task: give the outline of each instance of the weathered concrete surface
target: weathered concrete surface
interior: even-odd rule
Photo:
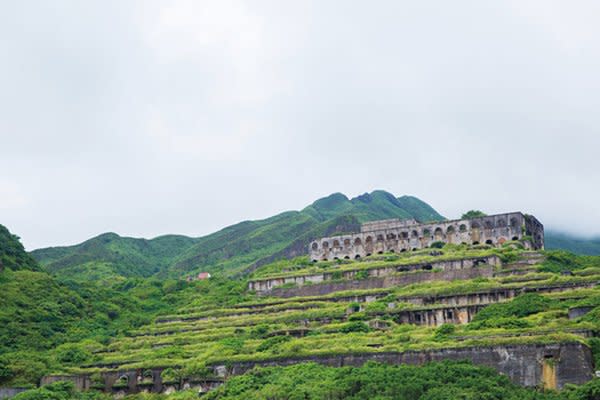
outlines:
[[[8,388],[0,388],[0,400],[7,399],[11,398],[24,391],[29,390],[26,388],[12,388],[6,387]]]
[[[41,385],[44,385],[60,381],[65,381],[72,382],[75,388],[79,390],[85,390],[90,389],[91,383],[89,375],[85,374],[79,375],[54,375],[46,376],[41,379]]]
[[[585,315],[595,308],[592,306],[582,306],[580,307],[574,307],[569,309],[568,314],[569,319],[575,319]]]
[[[519,240],[526,236],[531,238],[531,248],[536,249],[544,249],[544,229],[542,224],[534,217],[517,212],[463,220],[457,220],[432,223],[420,224],[413,220],[402,221],[397,219],[377,221],[363,224],[360,233],[322,238],[312,242],[309,247],[310,258],[315,261],[347,258],[352,259],[385,252],[401,252],[430,247],[433,242],[439,241],[447,243],[488,244],[495,246],[501,245],[506,241]]]
[[[415,283],[433,281],[445,281],[473,279],[479,277],[492,277],[494,273],[494,266],[480,266],[475,268],[450,270],[437,272],[428,271],[404,273],[393,276],[371,278],[360,280],[352,280],[329,283],[316,284],[294,288],[275,288],[268,292],[263,293],[273,296],[286,298],[291,297],[314,296],[325,295],[334,292],[352,290],[360,290],[386,288],[397,286],[403,286]]]
[[[300,358],[255,362],[232,363],[228,371],[229,375],[240,375],[257,366],[265,366],[290,365],[308,361],[334,367],[349,366],[359,366],[369,361],[375,361],[391,364],[405,364],[420,365],[431,361],[452,360],[469,360],[476,365],[488,366],[509,377],[514,383],[524,386],[543,386],[543,364],[550,362],[555,366],[554,373],[556,388],[560,389],[566,384],[583,384],[592,378],[593,372],[593,365],[591,352],[588,347],[580,343],[563,343],[544,345],[525,345],[489,346],[394,353],[376,353],[304,357]]]
[[[566,384],[582,384],[591,379],[594,370],[591,352],[588,347],[580,343],[562,343],[560,344],[538,344],[471,347],[420,351],[369,353],[313,356],[252,362],[235,362],[225,365],[217,363],[209,366],[218,378],[198,380],[185,378],[178,382],[163,383],[161,374],[164,369],[108,371],[101,374],[105,391],[119,395],[142,392],[167,393],[188,388],[197,388],[203,392],[214,388],[221,384],[223,379],[229,376],[242,374],[257,366],[283,366],[306,362],[314,362],[332,367],[359,366],[369,361],[376,361],[389,364],[402,364],[419,365],[429,362],[447,360],[468,360],[477,365],[488,366],[509,377],[514,383],[524,386],[548,386],[548,382],[544,382],[544,377],[553,381],[559,390]],[[90,375],[82,375],[78,377],[68,376],[49,376],[42,379],[42,384],[63,380],[76,381],[76,388],[82,390],[91,386]],[[544,371],[544,365],[554,365],[550,373],[547,367]]]
[[[344,279],[349,280],[356,279],[359,273],[366,273],[370,278],[391,276],[400,273],[437,270],[446,271],[452,270],[467,269],[482,265],[489,265],[496,266],[501,265],[501,261],[499,257],[493,255],[484,257],[473,257],[408,264],[401,264],[365,269],[360,268],[340,271],[335,271],[312,274],[300,275],[272,278],[267,278],[250,280],[248,284],[249,290],[253,290],[259,292],[265,292],[273,289],[276,287],[288,284],[299,286],[310,284],[317,284],[333,280],[335,280],[337,275],[341,275],[339,279]]]

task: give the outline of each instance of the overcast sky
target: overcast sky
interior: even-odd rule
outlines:
[[[352,197],[374,189],[418,196],[447,217],[459,217],[463,211],[477,207],[490,213],[517,210],[533,213],[548,227],[589,235],[600,235],[600,30],[598,1],[310,1],[24,1],[3,2],[0,23],[0,222],[22,237],[27,248],[74,244],[108,230],[140,238],[172,233],[200,236],[245,219],[263,218],[285,210],[300,209],[320,197],[339,191]]]

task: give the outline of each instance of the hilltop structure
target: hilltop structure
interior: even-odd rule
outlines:
[[[431,223],[419,223],[413,219],[402,220],[392,219],[369,222],[362,224],[360,233],[322,238],[311,243],[309,250],[311,260],[315,261],[326,260],[358,258],[388,252],[401,252],[420,249],[429,247],[435,242],[453,243],[458,244],[464,243],[472,245],[483,244],[499,246],[507,241],[529,239],[527,243],[532,250],[544,249],[544,227],[535,217],[518,212],[508,213],[467,219],[435,222]]]

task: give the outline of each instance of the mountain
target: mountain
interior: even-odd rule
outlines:
[[[149,240],[125,237],[120,236],[115,233],[105,233],[74,246],[62,247],[53,247],[34,251],[30,253],[49,271],[62,276],[78,277],[90,280],[112,279],[116,276],[125,277],[148,277],[166,268],[171,264],[172,260],[195,243],[197,239],[176,235],[166,235]]]
[[[371,220],[391,218],[414,218],[420,221],[440,220],[445,219],[429,205],[415,197],[407,196],[397,197],[385,191],[379,190],[350,199],[339,192],[320,199],[300,211],[288,211],[263,220],[245,221],[225,228],[215,233],[199,238],[170,235],[150,240],[121,237],[113,233],[106,233],[75,246],[47,248],[33,251],[32,255],[51,272],[65,276],[78,276],[88,279],[112,279],[116,276],[125,277],[158,275],[164,277],[178,277],[203,270],[215,273],[223,272],[229,275],[250,270],[276,259],[303,255],[310,241],[320,236],[353,231],[359,229],[360,223]]]
[[[554,231],[547,231],[545,234],[545,246],[547,250],[558,249],[567,250],[577,254],[586,255],[600,255],[600,237],[592,238],[586,238]]]
[[[13,270],[40,270],[39,266],[35,259],[29,254],[25,250],[20,241],[19,237],[13,234],[4,226],[0,224],[0,272],[5,268]]]

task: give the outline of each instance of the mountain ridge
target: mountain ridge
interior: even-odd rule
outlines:
[[[143,239],[123,237],[111,232],[104,233],[76,245],[45,248],[32,251],[33,257],[51,272],[64,275],[78,274],[94,268],[104,270],[107,278],[111,273],[124,277],[154,275],[176,277],[204,270],[211,272],[239,273],[279,258],[291,257],[303,254],[308,242],[319,236],[340,232],[348,232],[358,229],[361,223],[370,220],[390,218],[414,218],[420,220],[440,220],[445,219],[429,205],[413,196],[396,197],[388,192],[378,190],[351,198],[338,192],[317,200],[300,211],[286,211],[264,219],[243,221],[202,237],[195,238],[179,235],[164,235],[151,239]],[[172,249],[160,244],[171,243]]]
[[[154,276],[176,278],[204,271],[229,275],[236,275],[250,272],[262,265],[284,258],[290,258],[305,254],[309,242],[319,237],[340,233],[349,233],[360,229],[360,224],[372,220],[392,218],[413,218],[421,222],[446,219],[432,207],[415,196],[405,195],[398,197],[383,190],[375,190],[350,198],[339,191],[316,200],[301,210],[285,211],[267,218],[256,220],[246,220],[201,237],[167,234],[150,239],[121,236],[113,232],[106,232],[75,245],[52,247],[34,250],[30,253],[42,266],[52,273],[72,278],[88,279],[117,279]],[[600,239],[585,239],[549,230],[546,235],[546,249],[564,249],[587,255],[600,254]]]

